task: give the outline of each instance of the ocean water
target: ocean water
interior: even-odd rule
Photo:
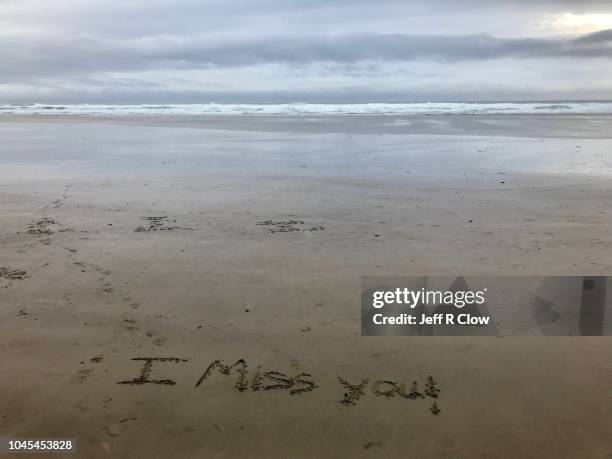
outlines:
[[[612,102],[579,102],[543,103],[532,102],[528,103],[378,103],[356,104],[311,104],[303,103],[281,104],[221,104],[217,103],[201,104],[139,105],[101,105],[79,104],[57,105],[33,104],[22,105],[12,104],[0,104],[0,116],[13,114],[22,115],[88,115],[92,116],[117,115],[204,115],[208,114],[233,115],[239,114],[252,115],[260,114],[271,115],[292,115],[365,114],[376,115],[393,114],[398,115],[439,114],[612,114]]]

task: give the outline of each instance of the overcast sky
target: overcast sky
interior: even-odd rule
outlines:
[[[82,103],[295,102],[360,102],[557,100],[612,100],[612,0],[55,0],[0,0],[0,103]]]

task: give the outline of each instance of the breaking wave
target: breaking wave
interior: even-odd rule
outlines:
[[[313,104],[303,103],[281,104],[229,104],[211,103],[207,104],[125,105],[115,105],[65,104],[61,105],[39,104],[16,105],[0,104],[0,115],[14,114],[19,115],[86,115],[90,116],[119,115],[253,115],[261,114],[268,115],[313,115],[348,114],[393,115],[486,114],[612,114],[612,102],[574,102],[549,104],[535,103],[377,103],[355,104]]]

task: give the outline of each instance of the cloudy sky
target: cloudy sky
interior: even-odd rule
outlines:
[[[365,102],[545,100],[612,100],[612,0],[0,0],[0,103],[131,103],[246,102]]]

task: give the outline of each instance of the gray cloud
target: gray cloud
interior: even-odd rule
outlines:
[[[608,29],[590,34],[580,38],[573,40],[573,43],[580,45],[581,44],[603,44],[605,43],[612,44],[612,29]]]
[[[29,43],[25,46],[16,41],[0,49],[0,80],[9,81],[17,77],[46,76],[103,71],[131,71],[153,69],[179,69],[248,66],[265,63],[299,64],[319,62],[352,63],[362,61],[400,61],[435,60],[451,62],[508,58],[545,58],[565,56],[578,57],[612,57],[612,29],[573,39],[502,39],[484,35],[452,36],[428,36],[397,34],[355,34],[325,37],[279,37],[250,40],[234,43],[209,43],[204,39],[188,40],[164,37],[156,37],[145,40],[101,40],[92,38],[67,41]]]
[[[539,93],[552,97],[612,97],[612,83],[608,83],[605,71],[592,71],[598,67],[612,68],[612,29],[585,34],[583,29],[563,29],[563,14],[585,14],[584,21],[595,20],[587,15],[606,14],[612,19],[612,3],[608,0],[413,0],[309,0],[144,0],[92,2],[88,0],[0,0],[0,101],[14,101],[100,99],[183,101],[222,98],[269,99],[326,100],[358,98],[389,100],[401,94],[409,98],[530,98]],[[375,85],[391,87],[387,93]]]

